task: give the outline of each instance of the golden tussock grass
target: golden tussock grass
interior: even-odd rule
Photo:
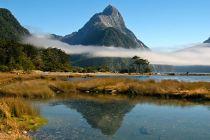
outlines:
[[[0,101],[0,118],[6,118],[17,117],[21,117],[25,115],[36,116],[36,115],[40,113],[39,112],[38,110],[31,107],[30,103],[25,101],[25,100],[18,98],[1,98]]]
[[[96,78],[96,79],[84,81],[75,82],[75,86],[77,90],[82,91],[90,92],[95,93],[93,92],[109,93],[124,94],[130,96],[155,96],[167,98],[169,97],[174,98],[192,98],[197,99],[195,98],[201,99],[199,98],[206,99],[210,99],[210,83],[208,82],[180,82],[172,80],[155,81],[153,80],[144,81],[134,80],[119,78],[105,78],[99,79],[101,78]]]
[[[39,80],[31,80],[19,82],[9,84],[9,85],[4,86],[0,88],[0,94],[3,96],[22,97],[27,98],[50,98],[54,96],[54,92],[49,88],[49,82],[47,80],[43,80],[37,79]]]
[[[13,97],[36,98],[41,98],[45,99],[54,97],[60,94],[69,94],[73,92],[76,93],[82,92],[89,93],[97,93],[120,94],[127,95],[131,97],[138,96],[154,96],[166,98],[179,98],[210,99],[210,82],[180,82],[173,80],[154,81],[154,80],[143,81],[127,79],[123,78],[93,78],[89,80],[71,81],[66,81],[65,76],[45,75],[47,76],[32,74],[28,74],[20,76],[20,80],[18,80],[5,85],[0,85],[0,95],[3,96]],[[9,73],[9,77],[13,77],[10,75]],[[5,78],[8,76],[4,76]]]
[[[29,138],[26,134],[28,130],[34,129],[44,123],[44,121],[42,118],[38,117],[39,115],[39,110],[28,102],[22,99],[18,98],[1,98],[0,101],[0,140],[1,138],[6,139],[29,139]]]

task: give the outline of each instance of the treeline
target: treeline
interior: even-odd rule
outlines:
[[[109,67],[103,66],[105,67],[73,67],[72,72],[85,73],[89,73],[104,72],[111,72],[111,69]]]
[[[67,71],[71,71],[71,68],[69,59],[69,55],[68,55],[60,49],[54,48],[42,49],[44,48],[37,48],[31,45],[27,45],[19,43],[13,41],[9,41],[1,40],[0,43],[0,71],[22,70],[27,71],[34,70],[34,69],[38,70],[47,71],[63,71],[61,72]]]
[[[56,71],[63,72],[74,72],[85,73],[106,72],[116,72],[110,69],[110,67],[104,66],[81,67],[72,67],[70,64],[70,56],[61,50],[56,48],[46,48],[48,49],[34,47],[33,45],[26,44],[22,44],[14,41],[10,41],[0,40],[0,71],[7,72],[5,71],[20,70],[28,71],[35,70],[47,71],[58,72]],[[124,73],[134,73],[132,72],[141,73],[146,73],[151,72],[151,69],[148,61],[137,56],[133,56],[135,57],[128,59],[129,66],[128,64],[124,69],[120,68],[117,72]]]

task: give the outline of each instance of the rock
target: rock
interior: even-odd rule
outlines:
[[[118,90],[112,90],[112,94],[115,94],[117,91]]]
[[[139,132],[144,135],[151,135],[152,134],[152,130],[145,127],[141,127],[140,129],[139,127]]]
[[[23,131],[23,133],[25,136],[28,132],[27,131]]]

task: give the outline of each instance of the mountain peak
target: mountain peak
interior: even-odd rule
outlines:
[[[113,27],[122,31],[123,32],[124,32],[125,26],[125,24],[123,18],[118,10],[114,6],[110,5],[108,5],[103,11],[103,12],[96,14],[97,15],[93,17],[91,21],[93,23],[95,23],[95,25],[98,25],[102,27],[102,28]]]
[[[62,40],[64,42],[75,45],[77,44],[88,45],[110,46],[129,48],[141,48],[146,50],[148,49],[146,45],[144,45],[141,41],[137,39],[133,32],[129,30],[126,26],[123,18],[119,11],[114,6],[110,5],[108,5],[102,12],[94,14],[88,22],[80,29],[76,33],[69,35],[64,36]]]
[[[116,9],[118,8],[113,7],[115,6],[109,5],[103,10],[102,14],[103,12],[104,15],[108,15],[107,16],[119,13],[120,12]]]

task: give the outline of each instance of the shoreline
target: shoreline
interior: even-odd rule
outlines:
[[[35,70],[34,70],[30,72],[17,71],[7,72],[0,72],[0,76],[5,74],[21,75],[38,75],[45,76],[66,77],[71,78],[75,77],[79,77],[83,78],[90,77],[109,76],[117,77],[120,76],[124,77],[141,76],[173,76],[171,77],[180,76],[210,76],[210,73],[187,73],[189,74],[181,73],[146,73],[142,74],[136,73],[122,73],[104,72],[88,73],[84,73],[66,72],[46,72]]]
[[[66,72],[50,72],[36,71],[31,72],[33,73],[47,75],[62,76],[66,76],[70,75],[75,76],[83,76],[87,75],[92,76],[210,76],[210,73],[187,73],[189,74],[183,73],[175,73],[171,72],[165,73],[146,73],[142,74],[136,73],[118,73],[108,72],[104,72],[88,73],[82,73]]]

